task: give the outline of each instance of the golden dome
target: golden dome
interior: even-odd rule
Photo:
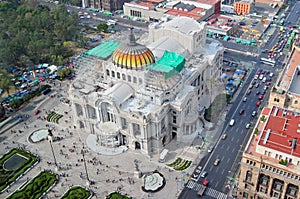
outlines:
[[[146,47],[135,42],[135,38],[132,32],[132,30],[129,37],[129,43],[124,45],[122,45],[119,47],[114,51],[112,59],[113,59],[113,63],[119,67],[130,69],[141,70],[145,67],[155,63],[155,59],[153,53]]]

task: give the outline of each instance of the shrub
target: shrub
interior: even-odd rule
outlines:
[[[263,121],[265,120],[265,115],[263,115],[260,120]]]
[[[287,165],[287,160],[285,160],[281,159],[279,162],[279,164],[286,165]]]
[[[254,131],[255,136],[258,132],[258,128],[255,128]]]

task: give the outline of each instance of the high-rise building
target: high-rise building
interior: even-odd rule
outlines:
[[[251,13],[252,6],[253,6],[251,2],[247,1],[241,1],[237,2],[234,2],[234,12],[239,15],[246,15]]]

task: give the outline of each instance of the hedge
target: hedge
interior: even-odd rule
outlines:
[[[48,191],[50,187],[54,185],[54,183],[58,180],[56,175],[47,171],[43,171],[33,179],[22,189],[15,192],[6,199],[18,199],[22,198],[39,199],[42,195]]]
[[[66,192],[61,199],[87,199],[91,196],[91,192],[79,186],[75,186],[73,187]]]
[[[2,157],[0,160],[0,191],[4,190],[4,189],[12,183],[22,174],[32,166],[39,160],[38,157],[35,156],[25,151],[15,148],[14,148],[6,154],[2,156]],[[7,160],[12,156],[15,154],[19,154],[29,159],[24,163],[24,165],[19,168],[18,168],[15,170],[10,171],[4,170],[3,165],[5,162]]]

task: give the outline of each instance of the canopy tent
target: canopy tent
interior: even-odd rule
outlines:
[[[165,73],[165,79],[169,78],[176,74],[180,73],[184,66],[185,62],[185,58],[181,54],[173,52],[165,51],[163,55],[160,60],[153,64],[148,67],[148,69],[149,69]]]

